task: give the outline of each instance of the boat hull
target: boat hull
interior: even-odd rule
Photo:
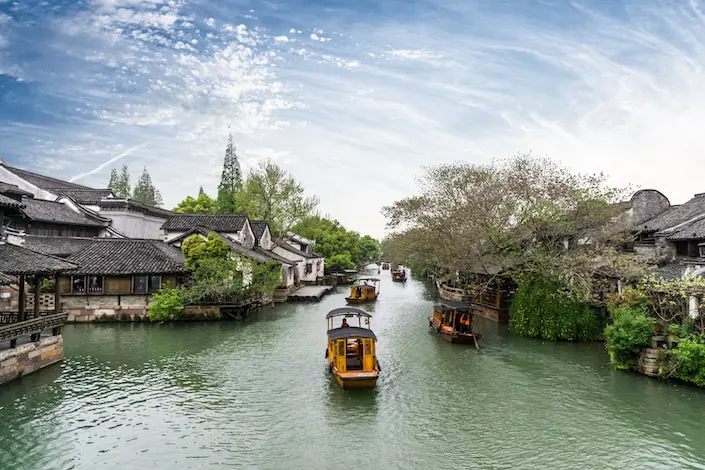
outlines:
[[[346,302],[349,304],[361,304],[376,301],[376,298],[373,299],[357,298],[346,297]]]
[[[476,341],[482,336],[478,333],[474,332],[469,333],[454,331],[446,327],[440,326],[438,321],[434,318],[430,317],[429,320],[429,327],[439,335],[440,335],[442,339],[450,343],[457,344],[473,344],[479,351],[479,347]]]
[[[333,371],[335,378],[339,385],[345,390],[367,390],[375,388],[379,375],[378,371],[366,372],[348,372],[340,373]]]

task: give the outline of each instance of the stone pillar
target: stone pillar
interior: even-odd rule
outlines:
[[[61,313],[60,294],[60,284],[59,273],[55,273],[54,276],[55,281],[54,294],[54,298],[55,306],[54,313],[56,314]]]
[[[35,274],[34,291],[35,291],[34,296],[34,318],[36,319],[40,317],[40,296],[42,276],[38,274],[36,276]]]
[[[25,316],[26,299],[25,290],[25,277],[22,273],[19,276],[19,304],[18,306],[19,310],[18,317],[18,321],[23,321],[26,319]]]
[[[698,317],[698,302],[696,297],[691,295],[689,298],[689,302],[688,311],[689,317],[694,319]]]

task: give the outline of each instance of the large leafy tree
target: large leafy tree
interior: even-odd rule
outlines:
[[[519,282],[522,278],[539,276],[561,282],[571,294],[579,298],[588,299],[601,273],[618,276],[634,272],[635,267],[630,258],[620,253],[617,246],[630,236],[618,216],[623,207],[616,203],[625,199],[629,188],[614,188],[607,186],[605,175],[585,175],[573,173],[550,159],[523,154],[482,166],[465,162],[427,167],[418,182],[418,194],[401,200],[383,209],[389,227],[397,233],[387,242],[395,257],[453,272],[474,272],[489,265],[498,265]]]
[[[244,190],[235,196],[235,203],[239,210],[248,214],[251,219],[267,220],[274,235],[279,236],[285,234],[294,226],[302,220],[311,215],[318,204],[318,200],[315,196],[307,198],[303,187],[294,177],[270,160],[263,162],[249,172],[244,185]]]
[[[130,174],[127,165],[123,165],[119,171],[114,168],[111,170],[110,179],[108,186],[117,197],[124,198],[130,198],[132,193],[131,194]]]
[[[238,157],[236,154],[232,134],[229,134],[226,149],[220,183],[218,187],[217,204],[217,211],[220,213],[233,213],[237,212],[236,201],[236,195],[243,190],[242,172]]]
[[[162,203],[161,193],[154,185],[146,166],[145,166],[142,173],[135,186],[132,197],[136,201],[149,206],[160,206]]]

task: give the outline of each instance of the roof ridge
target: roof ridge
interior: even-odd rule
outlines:
[[[28,170],[22,168],[12,167],[7,165],[3,165],[4,167],[12,172],[17,171],[24,172],[36,176],[48,179],[49,180],[59,182],[65,184],[71,185],[76,187],[76,189],[96,189],[68,181],[48,176]]]

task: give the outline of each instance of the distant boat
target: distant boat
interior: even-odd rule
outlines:
[[[451,301],[446,301],[434,306],[433,316],[428,318],[430,327],[445,340],[451,343],[459,343],[474,344],[475,348],[479,350],[478,340],[480,334],[473,331],[472,326],[472,305],[463,302]]]
[[[376,278],[360,278],[357,285],[352,285],[350,295],[346,299],[347,304],[359,304],[376,301],[379,294],[379,288],[380,280]]]

